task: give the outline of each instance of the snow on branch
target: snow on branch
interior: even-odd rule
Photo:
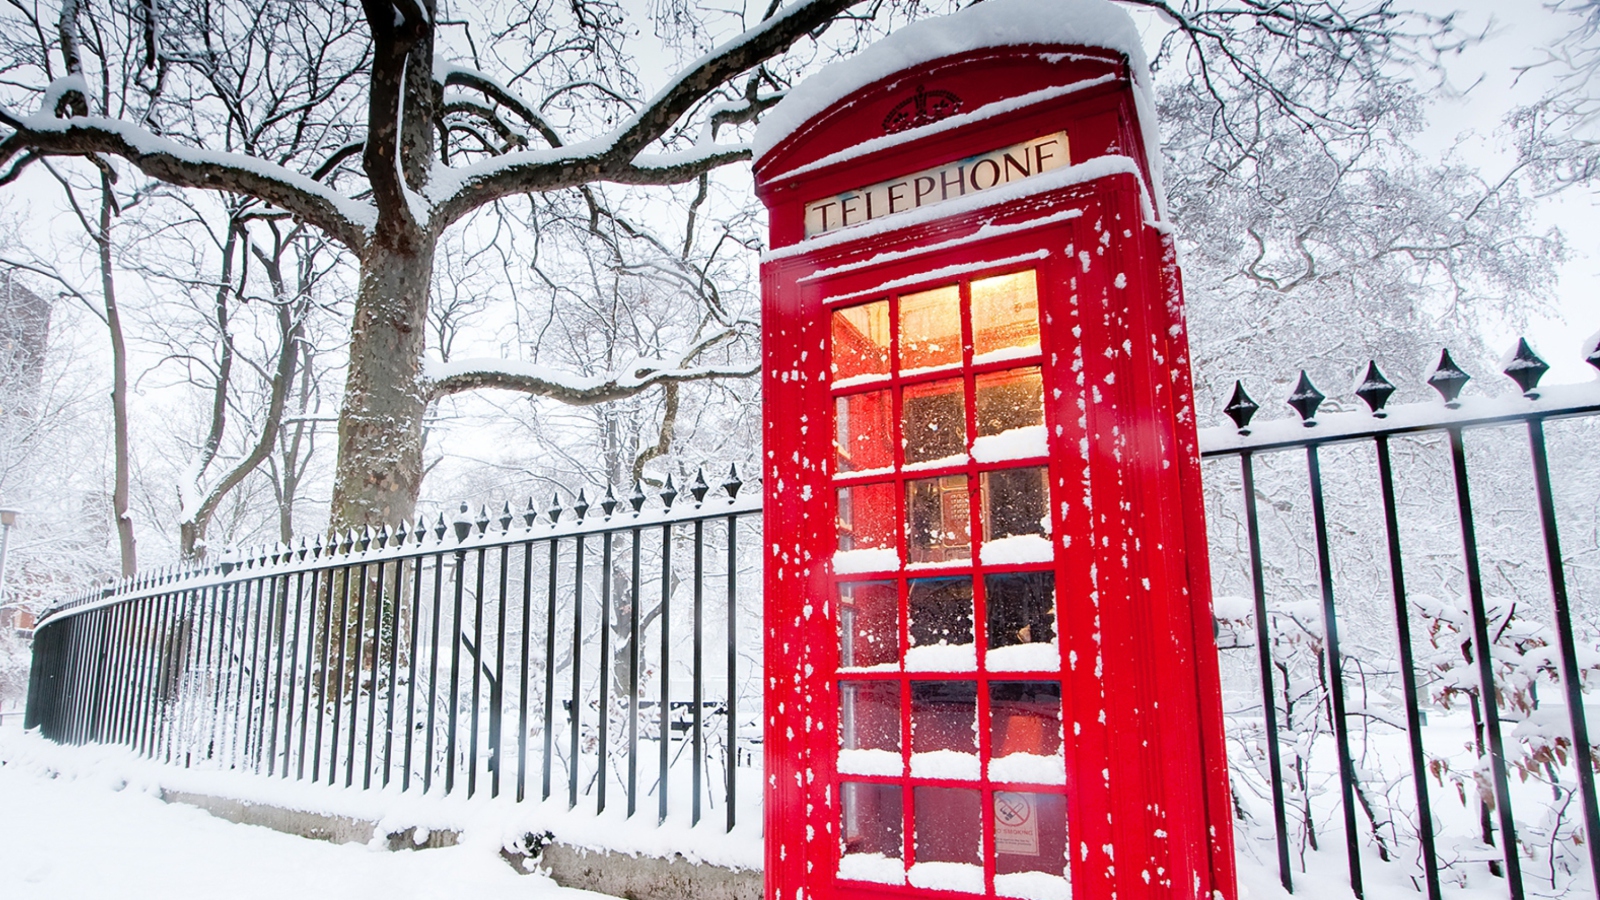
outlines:
[[[554,190],[599,180],[630,184],[672,184],[690,180],[716,167],[750,157],[747,146],[702,146],[688,152],[641,157],[642,150],[665,135],[682,116],[727,82],[789,48],[797,40],[816,31],[859,0],[800,0],[695,61],[608,136],[564,147],[562,154],[539,150],[510,153],[454,174],[447,187],[430,191],[437,199],[440,224],[449,224],[482,205],[513,194]],[[743,111],[721,110],[725,121],[742,121]],[[748,102],[749,116],[764,104]],[[445,67],[446,77],[465,71]]]
[[[57,119],[46,115],[16,117],[6,113],[0,120],[15,130],[0,142],[0,167],[19,154],[78,155],[105,154],[122,158],[149,176],[179,186],[223,191],[253,197],[293,213],[356,252],[361,251],[376,220],[374,207],[345,197],[309,177],[267,161],[238,154],[185,146],[118,119],[84,116]]]
[[[751,377],[759,372],[759,365],[739,366],[660,366],[645,360],[639,361],[630,373],[607,376],[581,376],[539,364],[491,358],[474,358],[442,363],[428,360],[422,373],[424,393],[432,400],[458,393],[487,388],[501,389],[554,399],[569,405],[592,405],[630,397],[656,386],[718,378],[736,378]]]
[[[489,100],[508,109],[534,129],[553,147],[559,147],[565,143],[553,126],[531,106],[516,96],[510,88],[483,72],[458,65],[435,62],[434,79],[442,87],[464,87],[477,91]],[[463,98],[448,97],[446,103],[466,102]]]

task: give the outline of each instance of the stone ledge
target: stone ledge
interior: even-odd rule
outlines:
[[[633,900],[761,900],[764,886],[763,873],[689,862],[680,855],[665,859],[563,845],[558,839],[538,840],[532,865],[547,872],[557,884]],[[363,819],[304,811],[196,793],[163,789],[161,796],[165,802],[192,805],[227,821],[265,827],[291,835],[337,843],[371,843],[376,830],[375,823]],[[459,831],[431,829],[422,843],[415,842],[415,828],[386,835],[390,851],[447,847],[457,844]],[[517,872],[526,872],[527,853],[505,850],[501,854]]]

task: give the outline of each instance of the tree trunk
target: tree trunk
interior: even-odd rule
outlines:
[[[114,460],[113,513],[119,544],[122,577],[132,577],[137,571],[136,544],[130,512],[130,429],[128,404],[127,353],[115,288],[111,244],[111,234],[114,200],[110,179],[102,172],[98,232],[96,238],[107,326],[112,346],[113,378],[112,392]]]
[[[339,423],[339,451],[329,526],[336,532],[349,528],[392,526],[413,517],[422,477],[422,420],[428,402],[419,372],[424,349],[425,321],[433,261],[433,240],[417,239],[372,244],[363,260],[351,335],[349,367]]]

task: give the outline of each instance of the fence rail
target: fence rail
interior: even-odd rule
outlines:
[[[1300,416],[1250,428],[1257,406],[1239,383],[1225,410],[1237,427],[1203,430],[1214,571],[1243,559],[1248,573],[1249,601],[1230,610],[1226,588],[1219,590],[1219,633],[1225,650],[1255,651],[1256,692],[1230,709],[1230,755],[1236,785],[1264,782],[1270,798],[1275,863],[1284,888],[1294,889],[1294,857],[1317,841],[1318,818],[1338,812],[1350,884],[1357,897],[1365,893],[1363,866],[1415,852],[1412,880],[1433,900],[1440,900],[1446,875],[1462,886],[1494,878],[1516,900],[1536,886],[1548,897],[1600,887],[1600,821],[1584,696],[1584,672],[1596,668],[1595,607],[1590,603],[1581,647],[1569,591],[1547,443],[1547,422],[1591,420],[1600,410],[1600,383],[1538,389],[1546,365],[1521,341],[1506,369],[1522,396],[1500,399],[1458,397],[1469,376],[1445,352],[1428,380],[1444,401],[1385,408],[1395,388],[1372,363],[1354,391],[1368,409],[1316,417],[1324,397],[1304,374],[1286,401]],[[1504,476],[1519,465],[1531,477],[1548,591],[1544,595],[1526,579],[1506,586],[1507,598],[1487,597],[1481,530],[1518,513],[1520,485],[1505,486]],[[1400,500],[1408,478],[1422,482],[1431,464],[1446,470],[1429,503]],[[1338,801],[1318,804],[1308,772],[1326,766],[1331,751]],[[1465,700],[1471,717],[1466,750],[1451,746],[1452,702]],[[1502,476],[1500,485],[1469,478],[1469,445],[1488,453],[1479,472]],[[1445,564],[1442,534],[1454,517],[1458,563]],[[1243,512],[1243,547],[1218,537]],[[1475,834],[1456,828],[1449,807],[1469,811]],[[1279,526],[1271,547],[1266,546],[1263,502]],[[1330,489],[1325,464],[1340,453],[1338,486]],[[1374,601],[1385,592],[1391,604],[1385,629]],[[1543,800],[1526,786],[1532,774],[1554,795]],[[1540,682],[1557,687],[1559,702],[1539,701]],[[1330,513],[1340,491],[1366,495]],[[1265,749],[1265,778],[1251,778],[1259,747]],[[1590,453],[1584,486],[1593,495],[1596,456]],[[1493,494],[1489,513],[1473,505],[1479,490]],[[1592,451],[1596,430],[1571,436]],[[1548,602],[1547,613],[1518,606],[1522,600]],[[1419,546],[1402,555],[1405,525]],[[1236,477],[1218,468],[1227,459],[1237,459]],[[1396,786],[1409,781],[1410,804],[1400,799]],[[1395,457],[1403,442],[1407,465],[1397,472]],[[1523,453],[1514,448],[1516,430],[1526,431]],[[1509,771],[1515,767],[1523,784],[1514,791]],[[1546,715],[1565,706],[1563,723]],[[1404,752],[1387,752],[1398,736]],[[1263,488],[1263,461],[1273,465]],[[1540,812],[1518,816],[1524,803]],[[1336,562],[1351,582],[1339,583]],[[1536,847],[1529,829],[1544,832]],[[1523,871],[1537,861],[1540,875]]]
[[[227,557],[212,567],[145,574],[104,593],[84,595],[50,610],[38,624],[26,722],[57,742],[119,742],[165,762],[241,768],[270,776],[369,788],[398,782],[400,789],[547,798],[565,792],[569,808],[590,797],[599,813],[620,790],[630,816],[654,794],[658,820],[686,804],[691,823],[700,822],[703,803],[723,804],[725,829],[734,828],[741,780],[741,771],[759,763],[760,710],[759,616],[758,541],[741,541],[741,532],[759,531],[760,490],[731,471],[715,492],[699,473],[681,498],[671,482],[653,499],[637,487],[627,500],[555,502],[546,510],[467,513],[437,523]],[[727,653],[720,666],[705,643],[720,633]],[[714,762],[723,770],[715,788],[709,775]]]

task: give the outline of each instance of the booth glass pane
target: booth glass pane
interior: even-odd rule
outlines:
[[[913,789],[913,811],[915,826],[914,864],[909,873],[911,884],[921,888],[983,894],[984,888],[981,792],[973,789],[918,786]]]
[[[987,646],[986,667],[992,671],[1046,670],[1059,668],[1058,650],[1055,645],[1054,576],[1052,572],[1021,572],[988,575],[984,577]]]
[[[1023,535],[1046,535],[1050,534],[1048,477],[1045,466],[987,471],[981,475],[981,488],[984,498],[983,537],[986,542]],[[985,562],[1000,562],[986,557]]]
[[[868,668],[881,666],[898,669],[900,657],[900,633],[898,619],[898,595],[896,583],[891,580],[840,584],[840,667]]]
[[[915,754],[949,751],[966,754],[976,753],[978,746],[977,721],[977,682],[968,680],[942,680],[938,681],[912,681],[911,686],[912,718],[912,749]]]
[[[841,784],[841,855],[839,877],[899,885],[904,882],[903,847],[903,804],[900,786],[846,781]]]
[[[1008,275],[976,280],[971,283],[972,313],[975,361],[981,361],[982,357],[999,358],[1037,352],[1040,340],[1035,274],[1032,270]]]
[[[908,602],[910,647],[906,654],[907,669],[955,671],[975,669],[973,586],[970,576],[961,578],[916,579],[909,582]]]
[[[962,344],[959,288],[953,285],[919,293],[904,295],[900,298],[900,371],[955,364],[962,362]]]
[[[901,774],[900,749],[901,724],[899,683],[886,681],[843,681],[840,686],[840,768],[858,774],[897,776]]]
[[[970,559],[971,553],[970,500],[967,477],[963,474],[908,481],[906,486],[908,553],[910,563],[937,563]]]
[[[966,460],[966,419],[962,378],[905,387],[902,400],[904,459],[907,465],[939,462],[958,463]]]
[[[895,548],[896,515],[894,486],[890,483],[850,486],[839,489],[837,521],[839,549],[844,551],[889,548]]]
[[[1067,851],[1066,805],[1064,796],[1056,794],[998,791],[993,793],[994,815],[995,885],[997,895],[1027,897],[1066,895]]]
[[[832,318],[832,376],[835,383],[845,379],[888,374],[890,366],[890,322],[888,301],[884,300],[834,311]]]
[[[1060,683],[1055,681],[994,681],[989,684],[990,708],[990,758],[988,773],[991,781],[1039,784],[1062,784],[1065,780],[1064,759],[1062,755],[1062,708]]]
[[[842,473],[890,469],[893,465],[893,417],[890,391],[874,391],[867,393],[838,397],[836,401],[836,431],[837,471]]]
[[[1015,429],[1044,426],[1042,373],[1040,368],[1036,366],[978,375],[976,379],[976,426],[978,436],[998,435]]]

